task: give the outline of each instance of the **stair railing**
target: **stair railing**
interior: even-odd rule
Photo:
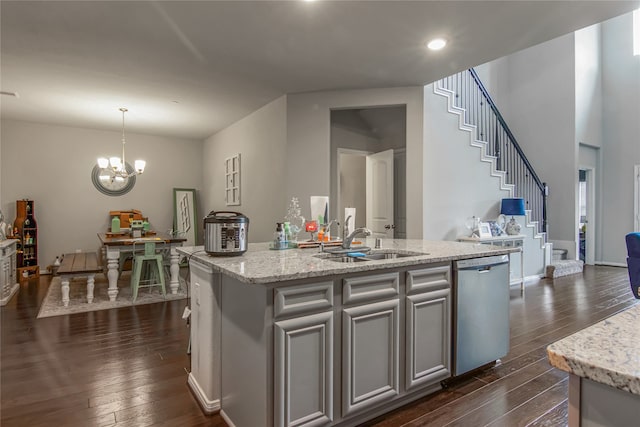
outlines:
[[[496,158],[497,170],[505,171],[507,183],[514,185],[514,197],[522,197],[525,201],[527,210],[531,212],[530,219],[538,223],[538,232],[547,232],[547,203],[548,187],[546,183],[542,182],[536,173],[474,69],[473,68],[440,80],[436,83],[439,87],[455,93],[454,105],[465,110],[465,123],[475,126],[477,130],[476,140],[487,142],[487,154]]]

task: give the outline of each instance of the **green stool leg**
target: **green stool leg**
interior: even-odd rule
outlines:
[[[131,286],[132,292],[133,302],[135,302],[137,298],[139,287],[140,278],[142,270],[143,261],[141,260],[134,259],[133,270],[131,276]]]
[[[157,254],[156,251],[155,243],[146,241],[144,249],[144,255],[135,255],[133,265],[133,269],[131,279],[133,302],[135,302],[140,287],[147,287],[160,286],[162,289],[162,295],[166,298],[165,276],[163,270],[163,258],[162,254]]]

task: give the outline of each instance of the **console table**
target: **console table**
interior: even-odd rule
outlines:
[[[459,237],[457,240],[461,242],[471,242],[480,244],[507,247],[512,247],[519,248],[520,252],[514,252],[509,254],[510,260],[510,284],[520,284],[523,291],[524,287],[524,243],[525,235],[502,235],[483,238],[473,237]]]

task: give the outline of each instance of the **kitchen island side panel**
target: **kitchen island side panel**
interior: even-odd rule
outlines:
[[[273,305],[273,291],[265,286],[248,285],[228,276],[222,275],[222,326],[221,357],[224,368],[221,373],[222,416],[236,426],[261,426],[268,427],[273,425],[273,382],[272,377],[273,355]]]
[[[190,322],[190,336],[191,370],[188,380],[188,384],[205,413],[213,413],[220,410],[220,369],[221,365],[220,356],[221,323],[220,298],[220,283],[222,275],[199,263],[190,262],[190,305],[191,309]]]

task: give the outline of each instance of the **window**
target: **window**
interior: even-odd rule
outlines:
[[[225,197],[226,205],[240,205],[240,153],[230,157],[225,160]]]

